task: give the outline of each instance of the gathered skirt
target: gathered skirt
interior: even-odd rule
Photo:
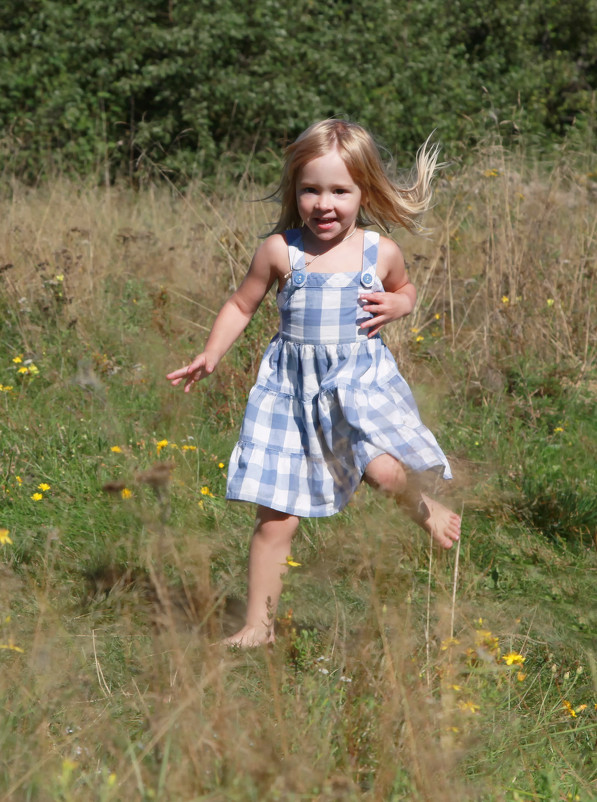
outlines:
[[[405,468],[418,473],[430,471],[446,479],[451,478],[450,467],[434,436],[422,422],[410,388],[399,372],[392,354],[379,336],[348,343],[314,344],[295,342],[277,334],[270,343],[263,358],[256,383],[250,393],[238,441],[232,452],[228,474],[227,498],[252,502],[300,517],[319,517],[333,515],[347,504],[360,482],[369,461],[382,454],[388,454],[400,461]]]

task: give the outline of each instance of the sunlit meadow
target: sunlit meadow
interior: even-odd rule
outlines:
[[[464,517],[461,547],[440,555],[391,502],[363,487],[345,512],[333,518],[305,521],[292,551],[273,648],[234,653],[214,644],[242,620],[252,508],[224,502],[227,461],[261,354],[276,327],[275,301],[271,295],[215,375],[188,396],[170,387],[163,375],[197,353],[223,300],[236,287],[277,210],[259,199],[269,191],[246,183],[207,196],[198,182],[181,193],[166,182],[137,191],[57,180],[32,189],[7,180],[0,204],[0,504],[0,793],[3,800],[84,800],[373,800],[582,800],[594,800],[597,777],[596,552],[595,266],[597,259],[597,176],[594,158],[567,149],[543,162],[487,146],[468,164],[443,169],[424,238],[396,233],[420,296],[414,315],[388,329],[385,336],[415,392],[424,417],[451,458],[456,476],[447,499]]]

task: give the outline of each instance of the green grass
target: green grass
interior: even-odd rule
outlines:
[[[60,200],[51,231],[42,220],[43,192],[18,199],[25,211],[5,210],[4,243],[14,267],[1,275],[0,525],[12,542],[0,546],[0,790],[3,799],[60,802],[79,800],[462,800],[592,800],[596,781],[595,536],[597,527],[595,377],[589,323],[595,302],[588,284],[568,316],[550,316],[553,306],[535,303],[544,274],[505,310],[501,297],[511,276],[496,232],[491,277],[478,273],[482,214],[500,211],[500,188],[480,174],[477,197],[447,183],[438,195],[438,218],[451,203],[466,211],[449,286],[434,249],[407,241],[420,300],[414,319],[387,332],[424,413],[454,463],[456,478],[449,499],[465,516],[460,551],[430,556],[427,539],[386,499],[363,487],[343,514],[302,524],[278,613],[278,641],[273,649],[230,653],[212,645],[241,618],[253,509],[224,501],[226,464],[257,364],[276,321],[271,298],[212,379],[189,397],[170,388],[163,375],[197,349],[213,310],[228,293],[237,268],[216,245],[235,227],[241,240],[260,225],[228,201],[221,208],[222,229],[204,229],[203,288],[190,283],[197,244],[180,245],[177,226],[190,231],[189,204],[155,195],[92,200],[81,188],[76,209],[57,188],[51,198]],[[596,247],[578,209],[550,235],[571,246],[571,218],[586,255]],[[88,245],[71,244],[73,227],[95,208],[101,224],[88,235],[100,256],[87,263]],[[126,245],[113,236],[116,207],[120,224],[153,231],[153,238],[129,238]],[[546,294],[570,273],[564,263],[552,260]],[[507,236],[521,248],[528,232],[520,220]],[[525,326],[526,347],[514,352],[509,334]],[[65,271],[59,245],[72,251],[72,267]],[[17,373],[30,359],[39,369],[35,375]],[[525,192],[554,192],[548,182]],[[171,267],[170,242],[177,248],[177,267]],[[512,171],[502,190],[522,178]],[[452,229],[439,231],[438,250]],[[214,209],[192,209],[208,219]],[[429,249],[417,262],[415,246]],[[45,260],[43,279],[35,265]]]

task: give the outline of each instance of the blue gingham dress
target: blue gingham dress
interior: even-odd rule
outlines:
[[[306,270],[301,230],[286,231],[292,274],[277,298],[281,324],[263,356],[256,383],[251,390],[238,442],[232,452],[228,475],[227,499],[248,501],[302,517],[332,516],[346,505],[359,484],[368,462],[386,452],[417,473],[429,470],[451,479],[449,464],[431,432],[422,424],[412,393],[380,335],[369,338],[359,324],[372,316],[361,309],[360,292],[384,291],[376,272],[379,234],[365,230],[362,269],[356,272],[316,273]]]

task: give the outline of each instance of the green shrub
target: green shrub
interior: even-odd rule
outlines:
[[[570,3],[500,0],[490,7],[476,0],[447,5],[440,0],[424,0],[415,4],[373,0],[364,4],[256,1],[250,2],[180,0],[166,5],[162,0],[83,0],[77,3],[51,0],[23,3],[7,0],[0,10],[0,156],[3,168],[33,180],[46,169],[98,174],[106,181],[123,172],[135,181],[162,172],[178,180],[192,176],[243,175],[248,167],[262,179],[272,180],[271,155],[314,120],[332,115],[347,116],[369,126],[391,152],[415,150],[433,129],[452,154],[465,153],[472,143],[497,127],[507,141],[521,132],[541,143],[556,141],[572,126],[593,118],[593,87],[597,78],[597,12],[593,0],[576,0]]]

